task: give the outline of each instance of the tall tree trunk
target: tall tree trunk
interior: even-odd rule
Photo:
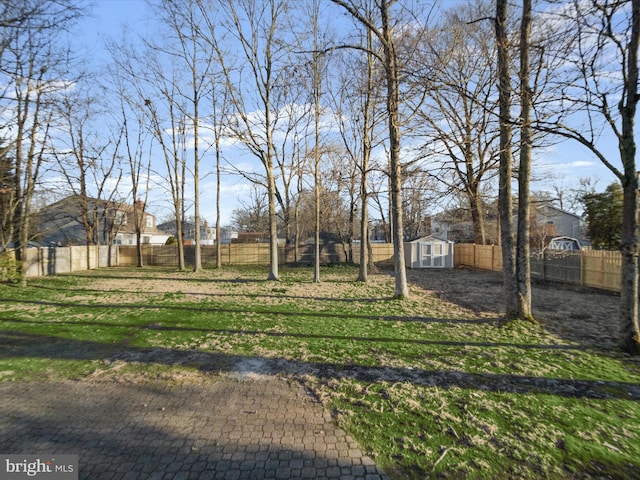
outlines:
[[[531,27],[531,0],[523,0],[521,25],[520,30],[520,81],[521,99],[520,158],[518,174],[518,217],[516,259],[516,278],[518,295],[517,316],[522,319],[534,321],[531,306],[530,255],[530,181],[532,138],[531,122],[532,96],[530,81],[530,71],[529,42]]]
[[[194,199],[195,235],[195,245],[194,268],[194,272],[199,272],[202,268],[201,243],[201,232],[200,225],[201,219],[200,215],[199,194],[199,161],[196,157],[194,168],[194,193],[195,201]],[[195,151],[195,155],[197,155],[198,150],[196,146]]]
[[[199,154],[199,93],[197,63],[197,42],[193,40],[193,58],[192,71],[193,93],[193,120],[194,142],[194,205],[195,227],[195,249],[194,272],[199,272],[202,268],[202,260],[201,231],[200,227],[201,221],[200,215],[199,176],[199,165],[200,161]]]
[[[216,268],[220,269],[222,265],[221,256],[221,220],[220,222],[221,214],[220,209],[221,187],[221,182],[220,175],[221,171],[220,164],[220,151],[218,138],[216,135],[216,207]]]
[[[141,237],[141,232],[139,228],[136,228],[136,243],[137,263],[137,267],[141,269],[144,265],[143,258],[143,251]]]
[[[631,35],[629,40],[627,74],[625,80],[623,101],[621,101],[622,135],[619,144],[620,154],[624,168],[623,191],[624,198],[623,205],[623,226],[621,236],[622,267],[621,302],[622,318],[624,327],[623,338],[623,347],[627,353],[636,355],[640,354],[640,328],[638,316],[638,290],[639,286],[638,259],[639,254],[638,237],[638,176],[635,158],[636,154],[635,131],[634,125],[637,108],[639,71],[638,60],[638,52],[640,41],[640,0],[632,0],[632,24]]]
[[[185,260],[184,237],[183,226],[183,222],[180,214],[181,210],[178,206],[175,211],[178,216],[176,219],[176,233],[178,256],[178,267],[179,271],[183,271],[186,269]]]
[[[368,194],[367,179],[368,161],[366,153],[363,156],[360,191],[361,199],[360,239],[359,266],[359,273],[356,281],[367,282],[368,278],[368,238],[369,234],[368,229],[369,218],[368,211]]]
[[[179,199],[177,206],[176,213],[177,220],[179,223],[177,230],[178,240],[179,262],[179,270],[186,270],[185,250],[184,246],[185,236],[185,227],[184,229],[186,215],[185,208],[185,195],[186,173],[186,161],[180,161],[179,168],[181,173],[179,183],[176,181],[180,186],[177,198]]]
[[[319,166],[319,160],[318,145],[316,144],[315,152],[314,173],[314,271],[313,280],[316,284],[320,282],[320,258],[321,254],[320,235],[320,189]]]
[[[297,267],[299,260],[300,228],[299,216],[299,212],[300,196],[299,194],[302,190],[302,175],[298,175],[298,194],[295,203],[294,212],[295,230],[294,253],[294,262]]]
[[[278,263],[278,249],[277,226],[276,201],[275,190],[276,190],[272,164],[269,162],[265,163],[267,176],[268,188],[269,229],[270,237],[269,246],[270,244],[270,260],[268,280],[279,280]]]
[[[498,203],[499,207],[500,235],[502,250],[503,274],[503,289],[505,301],[505,320],[517,319],[518,313],[517,286],[515,279],[515,265],[513,247],[512,190],[511,186],[512,168],[512,139],[510,109],[511,98],[509,44],[506,28],[507,24],[507,0],[497,0],[495,26],[498,57],[498,76],[500,140],[499,189]]]
[[[143,259],[142,242],[142,223],[144,220],[144,205],[141,205],[142,201],[137,201],[135,196],[137,192],[137,181],[134,190],[134,206],[133,210],[134,216],[134,223],[136,239],[136,247],[137,267],[141,269],[144,265]]]
[[[25,201],[23,189],[24,152],[23,139],[25,132],[26,118],[28,118],[29,104],[30,98],[28,88],[26,100],[21,96],[21,92],[16,87],[16,98],[18,99],[16,109],[17,124],[16,129],[15,173],[14,182],[15,202],[16,202],[12,224],[13,230],[11,239],[15,245],[15,252],[16,258],[19,268],[20,279],[22,286],[26,286],[26,278],[24,275],[24,268],[26,260],[26,246],[23,247],[23,238],[22,233],[25,214]],[[22,80],[17,82],[18,88],[20,85]]]
[[[42,140],[42,145],[40,151],[36,153],[36,143],[41,135],[47,139],[49,121],[41,122],[46,125],[47,132],[42,133],[39,128],[41,120],[40,116],[43,103],[42,92],[42,88],[37,88],[37,93],[35,101],[35,108],[30,128],[29,147],[26,160],[24,172],[24,186],[19,229],[20,277],[22,286],[27,286],[25,271],[28,245],[29,241],[30,220],[31,214],[31,204],[41,162],[44,148],[44,140]],[[19,137],[18,142],[22,142],[22,137]]]
[[[407,298],[409,293],[406,274],[403,238],[402,195],[402,171],[400,154],[399,105],[399,77],[395,47],[388,9],[390,4],[385,0],[380,3],[384,43],[385,61],[385,70],[387,85],[387,105],[389,129],[390,157],[391,210],[392,214],[393,230],[394,263],[395,281],[395,298]]]
[[[313,39],[314,43],[313,66],[313,87],[314,109],[314,137],[315,141],[314,158],[314,215],[315,219],[314,224],[314,233],[315,237],[314,246],[314,275],[313,280],[316,284],[320,282],[320,183],[320,133],[319,129],[320,117],[320,70],[318,48],[318,22],[319,6],[316,0],[313,6]]]
[[[474,235],[474,243],[482,245],[486,244],[486,235],[484,223],[484,208],[479,188],[480,184],[477,182],[471,185],[471,190],[468,197],[469,199]]]
[[[639,286],[638,261],[637,221],[638,183],[637,175],[633,172],[623,186],[624,199],[623,210],[623,224],[621,238],[622,263],[621,268],[621,310],[624,328],[623,335],[623,347],[626,352],[635,355],[640,354],[640,327],[638,319],[638,290]]]
[[[374,92],[374,66],[376,61],[375,57],[372,53],[373,45],[373,34],[370,29],[367,29],[367,41],[366,45],[367,49],[366,55],[367,61],[365,98],[362,110],[363,119],[362,126],[362,153],[360,185],[361,211],[360,226],[360,233],[359,272],[357,281],[368,282],[369,266],[369,262],[373,259],[370,251],[371,247],[369,236],[369,202],[368,181],[369,165],[373,140],[372,141],[373,129],[370,125],[371,121],[371,110]]]

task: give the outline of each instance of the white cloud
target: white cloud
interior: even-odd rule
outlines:
[[[588,168],[596,166],[594,165],[596,164],[592,161],[582,160],[579,160],[571,162],[567,165],[567,167],[572,168]]]

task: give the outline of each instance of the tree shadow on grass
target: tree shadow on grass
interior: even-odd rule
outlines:
[[[139,324],[116,323],[101,321],[74,321],[56,320],[55,326],[85,326],[124,329],[148,330],[170,332],[189,332],[207,334],[272,337],[277,338],[288,338],[304,340],[326,340],[363,342],[373,344],[378,343],[388,344],[392,343],[454,347],[490,347],[494,348],[503,347],[524,350],[546,350],[555,351],[560,350],[577,351],[582,349],[574,345],[504,342],[441,340],[430,340],[417,338],[368,336],[286,332],[277,331],[230,328],[198,327],[189,327],[169,325],[163,325],[158,322]],[[52,326],[51,322],[31,319],[5,318],[0,321],[8,323],[31,325]],[[448,319],[434,319],[433,322],[456,323]],[[310,316],[326,317],[326,314],[304,314]],[[226,309],[217,312],[230,313]],[[280,315],[291,312],[276,313],[271,314]],[[8,330],[3,333],[10,333],[14,330]],[[245,310],[240,313],[249,313]],[[232,313],[238,313],[235,309]],[[338,318],[346,318],[342,316]]]
[[[278,357],[234,355],[196,350],[186,350],[158,347],[146,348],[113,344],[106,347],[104,343],[34,334],[20,331],[5,330],[0,333],[0,359],[21,358],[45,358],[50,359],[119,361],[140,364],[157,364],[169,366],[187,366],[197,368],[204,372],[219,372],[237,375],[256,374],[311,375],[323,378],[350,378],[367,382],[389,381],[394,382],[409,382],[413,384],[449,389],[453,387],[495,392],[508,392],[520,394],[546,394],[574,398],[640,400],[640,384],[597,380],[581,380],[488,373],[471,373],[462,371],[345,364],[296,360]],[[242,331],[238,334],[254,335]]]
[[[275,283],[266,279],[255,279],[238,277],[234,278],[214,278],[194,276],[188,276],[190,272],[181,272],[185,275],[180,276],[177,274],[174,276],[154,276],[152,271],[147,271],[146,275],[141,274],[137,275],[120,275],[98,274],[91,274],[92,270],[85,272],[75,272],[71,274],[61,274],[58,278],[63,278],[66,276],[78,278],[85,278],[93,280],[103,279],[104,280],[123,280],[128,281],[137,280],[148,281],[150,280],[162,282],[209,283],[234,283],[238,284],[259,283]],[[47,288],[40,285],[31,285],[38,288]]]
[[[346,313],[333,313],[277,310],[272,307],[261,309],[255,307],[244,309],[202,305],[194,306],[171,305],[161,304],[157,305],[149,304],[124,303],[120,304],[112,303],[97,303],[61,302],[55,301],[0,298],[0,303],[7,303],[59,307],[99,309],[137,309],[219,313],[256,314],[268,316],[287,316],[292,317],[308,316],[320,318],[353,319],[417,323],[471,324],[485,324],[496,323],[498,319],[484,318],[478,318],[460,319],[456,318],[448,319],[433,317],[382,315],[366,315]],[[295,299],[305,299],[299,297]]]
[[[391,297],[364,297],[344,298],[328,297],[289,295],[286,294],[286,285],[281,288],[274,288],[274,291],[282,292],[277,294],[259,293],[220,293],[194,292],[170,290],[161,290],[155,289],[151,292],[142,292],[138,290],[110,289],[108,293],[121,294],[129,294],[152,293],[155,295],[191,296],[201,298],[231,298],[236,299],[239,297],[250,299],[281,299],[304,300],[322,301],[340,303],[354,303],[358,302],[367,303],[375,303],[395,300]],[[85,293],[88,294],[103,294],[105,290],[101,290],[82,288],[67,288],[40,286],[31,286],[34,288],[56,292],[65,291],[77,294]],[[5,300],[0,299],[0,301],[9,301]]]

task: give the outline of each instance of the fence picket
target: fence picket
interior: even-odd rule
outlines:
[[[533,256],[532,261],[532,276],[546,280],[594,288],[604,289],[619,292],[621,287],[621,253],[616,251],[601,251],[585,249],[577,253],[546,254],[540,257]],[[456,244],[454,256],[456,266],[463,266],[494,271],[501,271],[501,247],[469,244]]]
[[[620,252],[612,251],[583,250],[574,254],[547,255],[532,258],[532,276],[540,279],[620,292],[621,287],[621,269],[622,261]],[[84,270],[88,269],[86,246],[28,248],[26,276],[31,277]],[[463,266],[494,271],[502,271],[501,246],[466,244],[455,244],[454,259],[456,267]],[[269,264],[269,244],[231,244],[222,246],[222,264]],[[94,247],[89,258],[90,268],[112,266],[136,266],[136,246]],[[143,245],[143,265],[154,266],[177,266],[177,246],[165,246]],[[376,264],[393,264],[393,244],[372,244],[373,260]],[[323,263],[342,263],[346,261],[345,254],[340,244],[323,247],[322,258]],[[279,258],[281,263],[291,264],[296,262],[294,245],[280,245]],[[215,264],[216,246],[202,246],[203,265]],[[299,246],[298,263],[309,264],[313,257],[312,246]],[[185,247],[186,263],[193,263],[194,247]],[[360,245],[353,245],[353,260],[358,262]]]

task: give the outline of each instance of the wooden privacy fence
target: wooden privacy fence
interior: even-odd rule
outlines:
[[[620,252],[610,251],[583,251],[581,256],[582,262],[581,268],[582,272],[582,284],[589,287],[604,288],[620,292],[621,288],[621,280],[622,258]]]
[[[32,247],[27,249],[24,270],[25,277],[36,277],[87,270],[92,268],[113,266],[118,264],[118,248],[114,246],[97,246],[46,247]],[[15,260],[15,252],[10,250],[7,254]]]
[[[34,277],[52,275],[93,269],[98,267],[133,266],[137,264],[136,246],[123,246],[99,246],[37,247],[28,248],[24,271],[26,277]],[[269,265],[269,244],[240,244],[222,245],[222,265]],[[166,246],[142,245],[143,264],[150,266],[178,266],[178,246]],[[279,264],[303,264],[311,265],[313,261],[313,245],[300,246],[297,252],[292,245],[280,245],[278,254]],[[325,264],[346,262],[346,256],[341,245],[330,244],[321,249],[321,263]],[[388,264],[393,262],[393,244],[372,244],[373,261],[378,264]],[[216,265],[216,246],[202,246],[202,265],[207,266]],[[193,266],[195,255],[195,247],[185,247],[185,262]],[[359,259],[359,244],[353,247],[353,260],[357,263]],[[11,249],[6,255],[15,260],[15,252]],[[4,274],[0,270],[0,279]]]
[[[229,244],[221,245],[221,264],[226,265],[268,265],[270,257],[268,243],[252,243],[250,244]],[[165,246],[143,245],[143,264],[151,266],[178,266],[178,249],[177,245]],[[314,245],[299,245],[297,252],[293,245],[279,245],[278,252],[278,260],[280,265],[291,264],[298,264],[309,265],[313,263]],[[346,255],[341,244],[328,244],[321,249],[321,263],[325,264],[346,262]],[[393,244],[372,244],[373,261],[378,264],[393,263]],[[135,266],[137,262],[136,246],[119,246],[118,266]],[[216,265],[216,246],[201,246],[202,266]],[[185,263],[193,265],[195,256],[195,246],[186,246],[185,251]],[[353,245],[353,260],[358,264],[360,244]]]
[[[576,253],[555,253],[547,252],[543,255],[533,255],[531,259],[532,277],[545,281],[558,282],[619,292],[621,288],[621,253],[613,251],[582,250]],[[51,275],[111,266],[136,266],[136,246],[72,246],[68,247],[35,247],[27,249],[27,258],[25,264],[25,277],[33,277]],[[501,248],[497,246],[468,244],[455,244],[454,259],[456,268],[462,266],[500,272],[502,268]],[[269,261],[269,245],[261,243],[251,244],[234,244],[222,245],[222,265],[267,265]],[[151,266],[178,266],[178,246],[163,246],[143,245],[143,264]],[[278,254],[279,264],[313,264],[313,245],[299,246],[297,252],[293,245],[280,245]],[[342,246],[338,244],[329,244],[321,249],[321,263],[344,263],[347,259]],[[372,244],[373,262],[388,265],[393,264],[393,244]],[[216,265],[216,246],[202,246],[202,262],[204,266]],[[187,264],[194,264],[195,247],[185,247],[185,260]],[[360,244],[353,245],[353,261],[358,264]],[[10,251],[9,255],[15,258],[14,252]]]
[[[575,253],[547,251],[543,254],[534,254],[531,259],[531,271],[532,277],[545,281],[559,282],[587,287],[604,289],[619,292],[621,288],[621,253],[613,251],[581,250]],[[468,244],[455,244],[454,258],[456,266],[463,266],[495,271],[502,271],[501,247],[495,246]]]

